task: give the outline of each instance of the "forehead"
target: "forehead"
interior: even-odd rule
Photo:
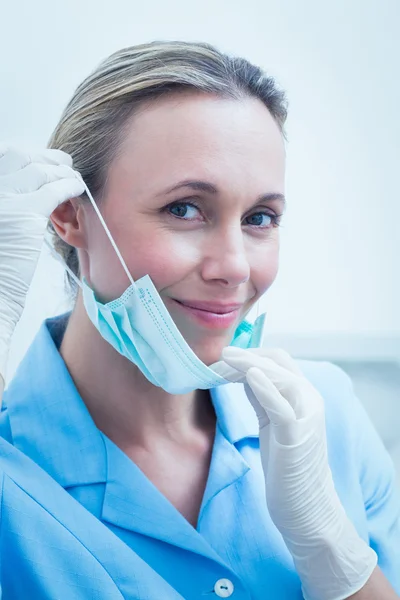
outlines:
[[[228,179],[241,185],[250,181],[258,187],[281,187],[284,178],[285,148],[282,133],[265,105],[256,98],[227,99],[210,94],[187,92],[164,97],[146,104],[128,122],[118,155],[111,167],[111,176],[128,177],[138,186],[157,188],[173,183],[175,179],[206,179],[222,184]]]

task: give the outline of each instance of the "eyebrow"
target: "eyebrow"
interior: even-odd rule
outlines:
[[[180,182],[172,187],[166,190],[164,193],[168,194],[174,191],[176,191],[182,188],[189,188],[196,191],[199,191],[210,194],[218,194],[218,188],[214,185],[209,182],[198,180],[185,180]],[[263,202],[280,201],[285,207],[286,201],[284,194],[272,192],[271,193],[261,194],[256,200],[256,202]]]

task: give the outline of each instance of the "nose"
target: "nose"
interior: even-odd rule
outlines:
[[[206,240],[202,264],[202,278],[206,281],[217,281],[226,287],[233,288],[247,282],[250,277],[250,266],[245,246],[245,242],[242,230],[240,226],[231,226],[224,229],[218,228]]]

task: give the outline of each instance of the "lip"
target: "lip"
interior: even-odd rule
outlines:
[[[238,318],[240,309],[244,304],[225,304],[213,302],[189,301],[181,301],[174,299],[172,299],[175,305],[196,321],[202,325],[212,329],[220,329],[229,328]]]
[[[217,302],[189,300],[174,300],[177,302],[187,307],[208,312],[219,314],[224,314],[232,312],[238,310],[242,307],[243,303],[219,303]]]

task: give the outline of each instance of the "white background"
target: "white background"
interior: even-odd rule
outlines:
[[[206,40],[229,52],[245,56],[275,76],[288,93],[290,104],[288,128],[288,209],[282,232],[282,267],[277,281],[265,300],[271,340],[277,340],[299,355],[400,359],[400,287],[399,282],[400,232],[399,167],[400,151],[400,92],[399,73],[400,51],[400,6],[398,0],[337,0],[333,2],[314,0],[185,1],[70,0],[66,2],[50,0],[2,0],[0,18],[0,139],[37,146],[45,146],[63,108],[80,81],[107,55],[125,46],[158,39]],[[44,254],[13,344],[10,363],[11,375],[42,320],[64,309],[63,270]],[[397,408],[393,413],[399,425]]]
[[[122,47],[156,39],[206,40],[226,51],[246,56],[276,76],[289,95],[290,107],[288,126],[288,210],[282,231],[281,273],[265,302],[269,315],[269,332],[290,338],[297,335],[329,339],[334,334],[357,339],[388,340],[394,353],[400,353],[400,291],[398,265],[400,254],[400,203],[399,199],[400,119],[399,115],[400,9],[398,0],[337,0],[333,3],[316,0],[201,1],[140,2],[124,0],[15,1],[3,0],[0,23],[0,139],[44,147],[62,109],[79,83],[105,56]],[[63,297],[60,272],[49,259],[42,261],[12,352],[12,370],[43,317],[58,312]]]

